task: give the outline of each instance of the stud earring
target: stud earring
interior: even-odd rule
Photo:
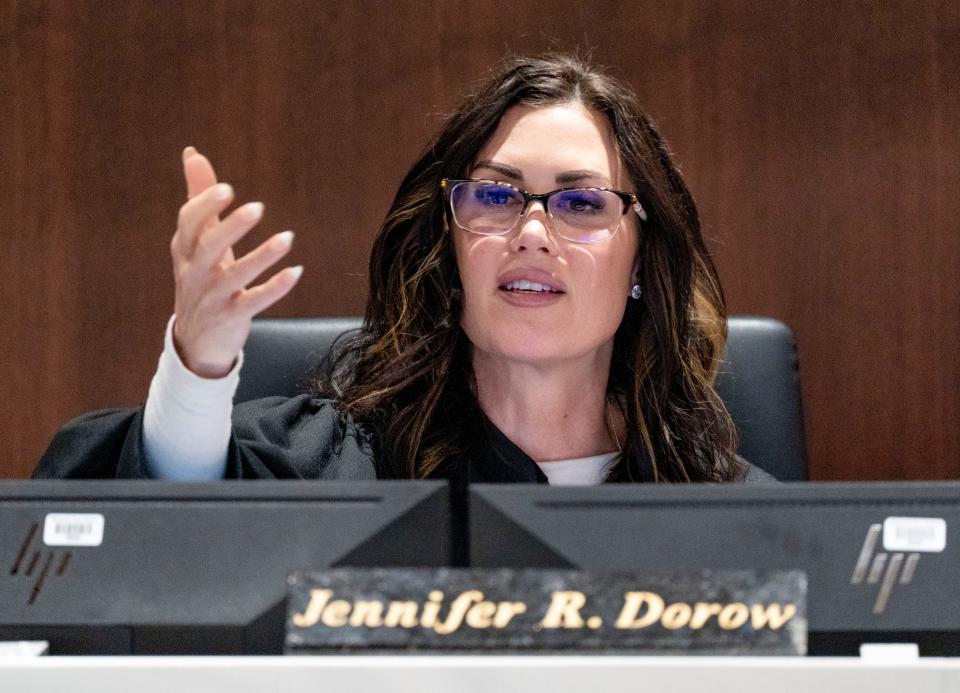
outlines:
[[[642,290],[639,284],[634,284],[631,289],[630,293],[630,297],[635,300],[639,299],[642,294]]]

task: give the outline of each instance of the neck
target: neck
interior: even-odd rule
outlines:
[[[517,446],[537,462],[585,457],[618,451],[618,432],[611,431],[611,425],[620,428],[619,416],[613,423],[607,409],[606,390],[610,364],[610,354],[594,354],[584,358],[546,366],[505,360],[485,353],[474,351],[472,360],[479,404],[486,416]]]

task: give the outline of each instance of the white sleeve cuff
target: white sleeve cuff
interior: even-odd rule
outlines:
[[[173,343],[174,314],[168,323],[158,367],[151,383],[143,418],[143,440],[149,474],[154,478],[176,480],[210,480],[223,478],[231,432],[232,400],[239,382],[239,374],[243,360],[242,351],[230,372],[222,378],[211,379],[198,376],[190,371],[181,361]]]

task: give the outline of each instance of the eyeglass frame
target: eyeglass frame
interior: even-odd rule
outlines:
[[[458,227],[469,233],[487,236],[503,236],[514,230],[523,219],[527,209],[532,201],[540,201],[549,218],[553,218],[549,212],[548,203],[550,197],[556,194],[573,190],[590,190],[614,193],[620,198],[624,205],[621,220],[632,208],[642,222],[646,222],[648,218],[646,212],[635,193],[617,190],[611,188],[592,186],[572,186],[559,188],[542,194],[534,194],[512,184],[492,179],[453,179],[443,178],[440,182],[451,216]],[[465,228],[459,224],[453,211],[453,204],[451,198],[452,189],[458,184],[484,182],[505,186],[515,190],[523,196],[524,203],[514,224],[506,230],[496,233],[481,233]],[[556,230],[559,236],[571,242],[586,244],[598,243],[612,239],[619,232],[620,222],[611,235],[605,238],[592,241],[571,239]]]

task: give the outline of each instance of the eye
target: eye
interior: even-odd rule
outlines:
[[[517,196],[516,192],[508,187],[489,184],[477,186],[474,191],[474,196],[477,201],[486,206],[505,206],[515,201]]]
[[[603,191],[584,189],[574,189],[557,194],[552,201],[556,211],[577,214],[589,215],[602,212],[609,203]]]

